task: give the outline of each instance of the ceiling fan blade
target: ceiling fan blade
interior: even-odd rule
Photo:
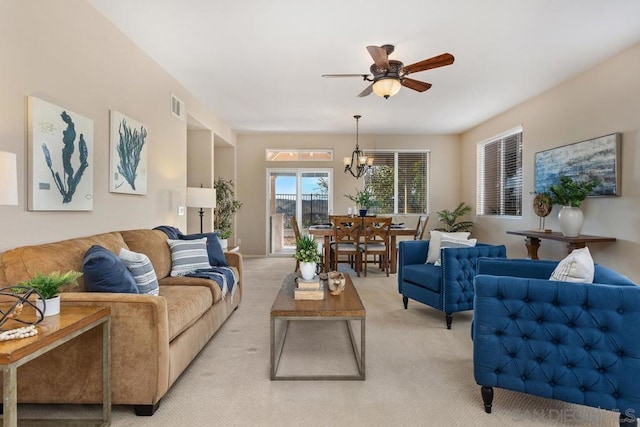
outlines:
[[[383,70],[389,70],[389,64],[387,51],[385,48],[377,46],[367,46],[368,51],[372,57],[377,67]]]
[[[423,71],[444,66],[451,65],[454,61],[454,57],[448,53],[444,53],[444,54],[428,59],[406,66],[402,70],[403,74],[406,75],[411,73]]]
[[[364,79],[365,79],[371,75],[367,74],[323,74],[322,77],[328,78],[332,78],[351,77],[360,77]]]
[[[359,94],[358,93],[357,97],[364,97],[370,95],[373,91],[373,83],[372,83]]]
[[[408,78],[403,78],[401,82],[402,86],[415,90],[419,92],[423,92],[429,89],[432,85],[432,84],[412,79]]]

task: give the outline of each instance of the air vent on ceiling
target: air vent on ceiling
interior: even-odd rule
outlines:
[[[184,102],[172,94],[171,97],[171,112],[176,116],[182,120],[186,120],[186,111]]]

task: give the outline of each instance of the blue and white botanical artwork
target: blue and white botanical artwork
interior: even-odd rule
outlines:
[[[145,195],[147,191],[147,159],[148,133],[145,125],[116,111],[111,110],[110,151],[110,192]]]
[[[535,153],[535,192],[541,193],[549,190],[550,186],[559,182],[560,176],[567,176],[577,181],[597,179],[601,182],[588,196],[611,196],[620,195],[620,157],[621,133],[615,133],[604,136]]]
[[[29,188],[28,209],[34,211],[88,211],[93,209],[93,120],[30,95],[28,99],[29,173]]]

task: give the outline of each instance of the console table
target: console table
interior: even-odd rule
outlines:
[[[567,252],[570,253],[575,249],[584,248],[587,243],[594,243],[615,242],[617,238],[586,235],[581,235],[574,237],[565,236],[559,232],[548,232],[533,230],[529,230],[525,231],[507,231],[507,234],[526,236],[525,245],[527,248],[529,259],[539,259],[537,254],[541,239],[546,239],[559,241],[567,243]]]

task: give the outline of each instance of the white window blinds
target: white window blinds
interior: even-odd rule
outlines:
[[[477,145],[477,202],[476,207],[478,215],[517,216],[522,216],[522,128],[519,127]]]
[[[374,157],[373,168],[364,176],[365,187],[372,191],[379,206],[372,211],[381,214],[421,214],[428,211],[428,181],[429,151],[414,152],[376,151],[369,151],[364,154]]]

